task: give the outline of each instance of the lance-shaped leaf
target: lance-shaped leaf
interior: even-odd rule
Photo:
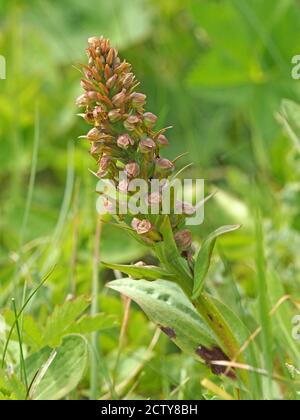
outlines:
[[[199,359],[199,355],[197,356],[196,351],[199,346],[207,348],[213,348],[219,345],[214,334],[205,323],[188,299],[177,284],[164,280],[149,281],[143,280],[136,281],[131,279],[121,279],[109,283],[108,287],[119,292],[135,301],[144,311],[151,321],[160,327],[174,342],[183,351],[190,354]]]
[[[149,280],[166,279],[171,279],[175,277],[175,275],[169,273],[159,267],[153,266],[145,266],[125,265],[113,264],[102,262],[104,266],[113,270],[117,270],[130,276],[136,279],[145,279]]]
[[[184,258],[182,258],[178,249],[175,241],[173,232],[170,221],[169,216],[165,216],[162,220],[160,227],[160,231],[163,236],[163,241],[157,243],[153,246],[155,253],[159,259],[164,268],[169,272],[175,274],[178,282],[182,288],[187,294],[191,293],[192,287],[192,274],[187,262]]]
[[[200,295],[203,288],[205,278],[208,272],[210,264],[212,254],[217,238],[222,235],[236,230],[241,226],[239,225],[228,225],[219,228],[213,232],[205,239],[197,256],[196,261],[195,268],[194,283],[192,299],[196,299]]]

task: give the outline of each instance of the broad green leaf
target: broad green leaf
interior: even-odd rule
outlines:
[[[61,346],[54,350],[49,347],[45,347],[38,352],[33,354],[25,360],[25,365],[29,380],[32,384],[30,394],[30,398],[34,400],[58,400],[63,398],[71,392],[77,386],[81,379],[85,370],[88,354],[88,345],[86,340],[83,336],[77,335],[68,335],[63,340]]]
[[[104,266],[113,270],[117,270],[128,275],[133,277],[136,279],[145,279],[149,280],[166,279],[170,279],[175,277],[175,275],[170,274],[164,270],[159,267],[153,266],[141,266],[141,267],[133,265],[125,265],[111,264],[103,262],[102,263]]]
[[[168,281],[164,280],[149,281],[143,280],[136,281],[131,279],[121,279],[109,283],[108,287],[119,292],[124,295],[129,297],[139,304],[151,321],[163,329],[180,349],[196,357],[196,349],[200,346],[211,347],[218,344],[214,335],[204,322],[188,299],[177,285]]]
[[[300,105],[290,100],[286,99],[282,101],[281,108],[281,113],[279,114],[279,118],[288,135],[292,141],[296,150],[300,153]]]
[[[93,316],[85,315],[76,322],[71,325],[67,330],[67,334],[75,333],[82,334],[87,334],[96,331],[104,330],[112,328],[117,326],[116,318],[112,315],[108,315],[104,313],[100,313]]]
[[[43,345],[48,345],[52,347],[55,347],[59,345],[62,338],[68,331],[70,327],[77,319],[89,305],[89,301],[84,295],[73,300],[65,302],[60,306],[57,306],[54,311],[49,318],[46,325],[43,336]]]
[[[198,254],[196,259],[195,270],[194,284],[193,293],[193,299],[196,299],[200,294],[203,288],[205,278],[208,272],[210,264],[212,254],[217,238],[222,235],[236,230],[241,226],[239,225],[230,225],[219,228],[208,236],[204,241]]]

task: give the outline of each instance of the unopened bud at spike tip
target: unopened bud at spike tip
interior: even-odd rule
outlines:
[[[112,65],[115,55],[115,50],[112,48],[111,48],[108,53],[107,56],[106,61],[108,65]]]

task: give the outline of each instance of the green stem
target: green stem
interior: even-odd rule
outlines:
[[[170,225],[170,221],[166,219],[161,229],[164,238],[164,242],[159,243],[154,248],[157,256],[164,267],[171,273],[176,275],[175,281],[182,289],[197,310],[201,317],[215,334],[222,349],[229,359],[235,359],[239,353],[240,345],[232,328],[213,301],[209,296],[203,293],[196,300],[192,300],[193,282],[192,274],[188,268],[187,262],[180,256],[173,238],[173,233]],[[241,354],[236,361],[243,363],[245,358]],[[245,382],[248,376],[246,372],[242,372],[241,376]]]

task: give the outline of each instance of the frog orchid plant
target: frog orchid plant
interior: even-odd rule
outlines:
[[[166,215],[161,212],[157,215],[133,214],[114,214],[116,223],[127,230],[137,240],[147,246],[156,257],[158,262],[158,266],[148,266],[142,262],[132,265],[103,264],[109,268],[120,271],[130,277],[109,282],[108,287],[117,291],[136,301],[149,317],[180,349],[206,364],[215,375],[221,375],[230,380],[242,382],[244,388],[253,378],[250,372],[236,369],[237,365],[253,363],[252,344],[243,347],[249,336],[247,329],[235,314],[226,306],[205,291],[204,282],[209,268],[211,256],[217,239],[220,235],[233,231],[239,227],[235,225],[221,227],[204,239],[201,248],[195,252],[191,233],[185,226],[186,219],[194,210],[186,203],[180,203],[184,206],[182,214],[171,213]],[[85,92],[75,101],[82,111],[79,115],[92,127],[85,136],[80,136],[90,141],[90,153],[97,163],[97,170],[93,173],[100,179],[109,179],[118,191],[129,194],[128,181],[139,178],[149,183],[155,179],[160,180],[174,178],[175,162],[161,156],[162,152],[168,145],[167,130],[171,127],[155,130],[158,116],[146,110],[146,95],[137,91],[139,85],[129,63],[121,60],[116,49],[110,46],[110,41],[102,37],[93,37],[88,40],[88,65],[82,65],[83,78],[80,83]],[[147,196],[148,203],[155,203],[160,206],[160,190]],[[104,192],[104,207],[111,212],[112,201]]]

